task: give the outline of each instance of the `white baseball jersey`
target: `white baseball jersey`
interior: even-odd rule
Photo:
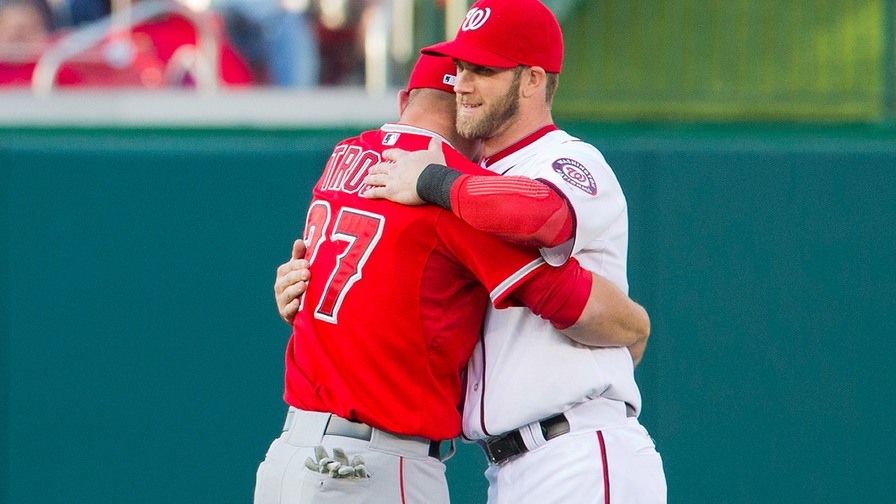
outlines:
[[[589,399],[603,397],[626,402],[631,415],[637,415],[640,409],[640,392],[634,380],[632,358],[627,348],[589,348],[574,342],[525,308],[490,309],[486,316],[483,333],[469,362],[463,418],[464,435],[474,440],[500,434],[559,413]],[[513,146],[482,161],[485,168],[504,175],[517,175],[542,180],[556,187],[571,205],[575,222],[575,238],[557,247],[541,250],[545,261],[557,265],[573,254],[585,268],[607,278],[623,291],[628,292],[626,269],[628,230],[627,204],[619,183],[602,155],[595,147],[551,126],[542,129]]]

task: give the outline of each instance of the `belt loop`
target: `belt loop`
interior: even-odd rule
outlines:
[[[533,422],[519,429],[523,442],[530,451],[547,443],[542,429],[541,422]]]
[[[433,441],[431,445],[435,447],[437,452],[434,457],[435,458],[442,462],[445,462],[450,459],[455,455],[456,449],[456,441],[453,437],[452,439],[445,441],[449,444],[449,448],[445,456],[441,455],[441,449],[442,441]],[[429,455],[433,456],[433,452]]]
[[[419,458],[421,459],[429,457],[430,441],[426,439],[422,438],[407,436],[400,436],[378,429],[374,428],[371,435],[370,446],[371,449],[409,458]]]
[[[281,432],[287,432],[292,426],[293,421],[296,413],[296,408],[289,406],[288,410],[284,424]]]
[[[450,441],[450,447],[448,451],[445,456],[440,458],[441,461],[444,462],[448,460],[454,456],[456,452],[456,440],[457,439],[453,438]]]
[[[323,436],[331,415],[326,413],[313,412],[296,409],[292,425],[289,430],[285,434],[285,441],[289,444],[296,446],[316,446],[321,444]]]

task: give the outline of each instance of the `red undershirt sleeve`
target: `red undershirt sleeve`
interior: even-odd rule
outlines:
[[[423,200],[451,210],[457,216],[475,228],[517,244],[542,248],[555,247],[573,238],[575,226],[574,216],[566,199],[551,185],[545,182],[520,176],[477,175],[465,174],[458,170],[437,164],[429,164],[418,178],[416,187],[418,194]],[[483,171],[476,165],[478,171]]]
[[[460,175],[451,186],[450,203],[452,212],[473,227],[517,244],[545,248],[560,245],[573,237],[574,227],[572,213],[566,201],[559,193],[546,183],[520,176],[496,176]]]
[[[551,322],[553,326],[560,330],[567,328],[578,321],[589,299],[593,280],[592,274],[581,266],[575,258],[571,258],[563,265],[559,267],[545,267],[540,269],[538,273],[516,288],[510,297],[527,307],[535,314]]]

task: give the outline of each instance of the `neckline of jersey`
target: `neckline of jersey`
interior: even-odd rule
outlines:
[[[380,129],[385,132],[408,133],[423,135],[437,138],[439,139],[453,149],[454,148],[450,141],[441,135],[437,133],[427,129],[411,125],[400,123],[385,123]]]
[[[539,129],[508,147],[498,152],[491,156],[482,159],[482,166],[487,167],[530,145],[550,132],[560,130],[557,126],[552,123]]]

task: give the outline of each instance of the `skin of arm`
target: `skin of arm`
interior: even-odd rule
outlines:
[[[580,342],[596,335],[604,335],[605,344],[591,346],[627,346],[636,366],[643,356],[650,333],[650,321],[647,311],[640,305],[632,300],[610,281],[603,277],[592,273],[592,287],[589,300],[578,321],[572,326],[562,331],[569,337]]]
[[[559,267],[545,267],[513,291],[510,306],[526,306],[535,314],[551,322],[554,327],[571,339],[583,345],[595,347],[629,347],[636,362],[641,358],[645,344],[650,332],[650,320],[645,309],[633,301],[613,283],[601,276],[584,269],[574,257]]]

